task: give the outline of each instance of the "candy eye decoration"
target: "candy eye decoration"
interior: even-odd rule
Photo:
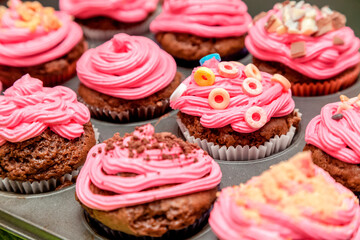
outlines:
[[[254,78],[247,78],[243,81],[242,86],[243,92],[248,95],[252,97],[252,96],[256,96],[261,94],[263,92],[263,88],[262,83],[258,80]]]
[[[258,68],[253,64],[249,64],[245,67],[244,71],[247,77],[252,78],[254,78],[260,81],[262,81],[262,77],[260,72]]]
[[[245,120],[246,122],[251,128],[258,129],[262,127],[266,124],[267,120],[267,115],[264,109],[260,107],[256,106],[253,106],[248,109],[245,114]]]
[[[271,79],[272,82],[276,82],[280,83],[283,87],[283,91],[286,92],[290,89],[291,85],[291,84],[288,80],[288,79],[283,76],[279,74],[275,74]]]
[[[200,62],[199,60],[201,67],[205,62],[206,61],[207,61],[213,58],[214,58],[218,61],[220,62],[221,60],[221,58],[219,54],[215,53],[213,54],[211,54],[204,57],[200,59]]]
[[[221,110],[227,108],[230,102],[230,96],[228,92],[225,89],[221,88],[214,88],[210,93],[208,97],[208,101],[210,106],[214,109]]]
[[[239,71],[236,65],[230,62],[220,62],[218,65],[218,70],[219,74],[223,77],[230,78],[235,78],[239,75]]]
[[[215,80],[215,75],[212,70],[206,67],[201,67],[197,69],[194,75],[194,81],[200,86],[210,86],[214,84]]]
[[[177,100],[178,98],[182,96],[183,93],[187,90],[187,86],[183,83],[181,83],[175,90],[170,97],[170,101],[172,102]]]

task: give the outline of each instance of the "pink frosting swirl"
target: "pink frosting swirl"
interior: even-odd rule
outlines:
[[[222,174],[219,165],[207,154],[196,146],[185,142],[169,133],[154,133],[154,127],[149,124],[142,127],[138,128],[131,134],[126,135],[122,138],[118,137],[115,142],[102,143],[95,146],[90,150],[85,164],[81,171],[76,183],[76,194],[80,201],[88,207],[100,210],[109,211],[120,208],[130,206],[151,202],[161,199],[165,199],[208,190],[214,188],[220,183]],[[102,190],[111,191],[114,195],[105,195],[95,194],[91,189],[91,184]],[[122,176],[121,173],[132,173],[136,176],[128,177]]]
[[[78,18],[83,19],[99,16],[105,16],[117,20],[121,22],[139,22],[147,18],[147,16],[155,10],[158,4],[158,0],[134,0],[130,1],[122,0],[110,0],[112,1],[94,0],[89,1],[87,0],[60,0],[59,3],[60,9]]]
[[[151,40],[145,37],[139,36],[132,36],[122,33],[116,35],[109,41],[94,49],[88,49],[79,60],[77,64],[77,70],[78,76],[81,82],[88,87],[102,93],[119,98],[132,100],[144,98],[168,86],[175,76],[176,72],[176,64],[173,58],[169,54],[162,50]]]
[[[13,142],[20,142],[40,135],[45,129],[49,128],[54,132],[61,136],[70,140],[81,136],[84,132],[83,125],[90,121],[90,114],[86,106],[78,102],[75,92],[68,88],[61,86],[51,88],[43,87],[43,82],[37,79],[31,77],[27,74],[15,82],[13,86],[7,89],[0,97],[0,145],[3,145],[6,141]]]
[[[268,61],[273,61],[282,63],[300,73],[313,79],[321,80],[330,78],[335,76],[347,69],[354,66],[360,62],[360,53],[358,52],[360,47],[360,40],[354,34],[353,30],[348,27],[343,27],[337,30],[331,31],[321,36],[317,37],[307,36],[299,34],[289,34],[287,33],[280,35],[276,33],[269,33],[264,27],[270,16],[274,14],[281,19],[281,11],[275,7],[266,14],[266,16],[258,20],[249,30],[245,42],[246,47],[252,55],[261,60]],[[304,41],[306,46],[306,56],[298,58],[292,58],[290,48],[292,42]],[[333,40],[334,36],[337,36],[344,40],[344,45],[334,45]]]
[[[285,201],[279,201],[263,200],[262,196],[269,194],[270,197],[272,191],[260,190],[262,186],[267,187],[268,182],[266,182],[260,177],[255,177],[244,185],[234,187],[230,187],[223,189],[215,204],[209,219],[210,226],[220,240],[236,239],[263,240],[261,239],[276,240],[299,239],[344,240],[342,239],[355,240],[360,239],[360,210],[358,200],[353,193],[331,178],[328,173],[316,166],[312,166],[315,168],[315,176],[299,177],[304,181],[300,182],[296,182],[296,178],[290,180],[289,178],[287,184],[281,182],[279,187],[289,186],[282,197]],[[322,188],[331,188],[328,194],[320,198],[318,190]],[[309,207],[307,199],[305,205],[301,198],[304,193],[308,196],[313,196]],[[315,190],[313,185],[317,179],[323,179]],[[293,201],[291,196],[299,195],[299,198]],[[324,211],[323,206],[330,207]]]
[[[59,58],[71,51],[72,48],[79,43],[83,36],[83,33],[80,26],[74,22],[72,20],[70,16],[63,12],[58,11],[54,13],[61,23],[60,29],[47,31],[43,25],[38,25],[34,32],[27,28],[15,27],[16,22],[21,19],[14,6],[6,10],[6,11],[2,17],[0,27],[0,64],[3,65],[17,67],[25,67],[37,65]],[[14,5],[18,1],[12,1]]]
[[[252,20],[250,15],[247,12],[247,7],[245,3],[240,0],[168,0],[164,2],[162,13],[150,24],[150,30],[155,33],[160,32],[174,32],[187,33],[202,37],[211,38],[218,38],[242,36],[247,32],[248,26]]]
[[[175,101],[171,101],[170,105],[173,109],[177,109],[186,114],[200,117],[200,123],[207,128],[220,128],[229,125],[237,132],[246,133],[254,132],[258,129],[249,126],[244,119],[246,111],[253,106],[261,107],[265,110],[267,117],[266,123],[273,117],[280,117],[285,116],[293,112],[295,104],[292,98],[291,90],[284,92],[281,84],[271,81],[272,76],[266,73],[261,73],[262,79],[263,92],[259,96],[250,97],[242,91],[242,82],[247,78],[244,72],[244,67],[237,66],[240,72],[239,76],[235,78],[227,78],[220,75],[217,67],[219,62],[214,58],[205,62],[203,66],[211,69],[215,75],[215,83],[211,86],[200,86],[195,83],[194,74],[198,68],[195,68],[190,76],[183,82],[187,87],[186,91]],[[222,110],[216,110],[210,107],[208,100],[209,93],[216,88],[224,88],[230,94],[230,102],[227,108]]]
[[[360,164],[360,107],[356,104],[354,104],[352,109],[342,111],[343,117],[339,120],[332,119],[332,116],[337,113],[337,110],[340,103],[331,103],[324,106],[321,110],[321,114],[312,119],[306,128],[305,139],[306,142],[317,147],[333,157],[345,162],[353,164]]]

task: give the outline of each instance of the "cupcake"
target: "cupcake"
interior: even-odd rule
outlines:
[[[247,12],[247,7],[245,3],[240,0],[215,0],[209,1],[205,0],[193,1],[189,1],[165,0],[162,13],[150,24],[150,30],[156,34],[156,38],[164,50],[171,54],[174,57],[183,65],[197,66],[198,60],[209,54],[215,53],[219,53],[223,59],[230,59],[234,60],[238,59],[246,54],[244,42],[248,26],[251,22],[251,17]]]
[[[96,0],[98,1],[78,0],[60,0],[59,3],[60,9],[74,16],[76,21],[82,26],[84,33],[88,38],[96,40],[108,40],[118,33],[123,32],[130,34],[143,34],[149,30],[149,25],[155,16],[155,12],[158,4],[158,0],[134,0],[130,1],[118,0],[104,1]]]
[[[144,120],[157,117],[169,111],[169,98],[172,93],[180,83],[181,78],[181,74],[176,72],[176,64],[173,58],[148,38],[140,36],[131,36],[122,33],[116,35],[109,41],[94,49],[90,49],[82,56],[77,65],[77,70],[78,76],[81,82],[78,92],[83,101],[89,108],[93,117],[105,120],[121,122]]]
[[[253,56],[253,62],[261,71],[265,71],[272,74],[279,73],[288,78],[292,85],[292,91],[295,96],[314,96],[330,94],[351,86],[358,78],[360,70],[360,52],[359,54],[360,41],[354,34],[352,29],[345,26],[346,22],[346,17],[340,13],[332,10],[327,6],[320,9],[303,2],[287,1],[281,4],[276,4],[273,9],[256,17],[256,21],[250,29],[246,38],[245,43],[246,47]]]
[[[1,33],[0,40],[0,80],[6,88],[10,87],[17,79],[28,73],[33,77],[42,80],[45,86],[52,86],[57,85],[73,77],[76,72],[76,62],[87,48],[87,44],[83,39],[83,34],[79,25],[73,22],[71,17],[63,12],[56,11],[50,7],[44,7],[38,2],[22,2],[17,0],[9,1],[9,8],[0,7],[0,29]]]
[[[221,191],[209,219],[210,226],[219,239],[250,239],[254,240],[273,239],[279,240],[296,239],[302,239],[355,240],[360,239],[360,213],[359,202],[353,193],[338,183],[325,172],[312,163],[310,152],[298,154],[289,160],[274,166],[259,176],[254,177],[245,184],[226,188]]]
[[[201,60],[202,66],[194,69],[191,74],[177,89],[170,98],[170,106],[174,109],[179,109],[178,118],[178,124],[186,139],[190,142],[196,143],[209,153],[213,158],[223,160],[246,160],[262,158],[282,150],[290,145],[300,120],[300,114],[294,110],[295,105],[291,93],[289,80],[278,74],[273,75],[262,73],[252,63],[245,67],[241,63],[220,61],[219,55],[210,55]]]
[[[0,96],[0,190],[4,191],[22,193],[39,193],[61,188],[75,182],[79,168],[85,162],[88,151],[95,145],[94,131],[90,121],[90,114],[87,108],[76,100],[76,94],[70,89],[62,86],[58,86],[53,88],[43,87],[44,82],[26,75],[17,81]]]
[[[155,133],[152,125],[148,124],[141,127],[136,127],[134,132],[121,137],[117,134],[102,143],[95,146],[90,150],[85,164],[81,171],[76,184],[76,197],[85,211],[86,218],[93,229],[111,239],[153,239],[153,237],[160,237],[168,239],[184,239],[199,231],[206,222],[210,209],[216,197],[217,188],[221,180],[222,175],[219,165],[205,152],[195,145],[184,141],[169,133]]]
[[[324,169],[337,181],[354,192],[360,194],[360,144],[359,146],[360,138],[359,126],[360,118],[360,101],[359,96],[350,99],[343,95],[341,95],[341,102],[337,102],[328,104],[323,107],[320,114],[311,120],[306,129],[305,137],[306,145],[304,149],[312,152],[312,157],[315,164]]]

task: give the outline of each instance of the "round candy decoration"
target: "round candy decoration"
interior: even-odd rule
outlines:
[[[200,86],[210,86],[214,84],[215,80],[215,75],[212,70],[206,67],[201,67],[197,69],[194,75],[194,79],[196,83]]]
[[[244,71],[247,77],[254,78],[260,81],[262,80],[262,77],[260,72],[258,68],[253,64],[249,64],[245,67]]]
[[[242,88],[244,93],[250,96],[256,96],[262,93],[263,91],[262,83],[258,80],[254,78],[247,78],[243,81],[242,86]]]
[[[199,60],[201,67],[205,62],[206,61],[207,61],[213,58],[214,58],[218,61],[220,62],[221,60],[221,58],[219,54],[217,53],[213,53],[215,54],[210,54],[200,59],[200,62]]]
[[[223,77],[230,78],[236,78],[239,74],[240,72],[237,66],[234,64],[230,62],[220,62],[218,65],[218,70],[219,74]]]
[[[290,89],[291,85],[291,84],[288,80],[288,79],[283,76],[279,74],[275,74],[271,79],[272,82],[276,82],[280,83],[283,87],[283,91],[286,92]]]
[[[253,106],[248,109],[245,114],[245,120],[246,122],[251,128],[258,129],[262,127],[266,124],[267,120],[267,115],[264,109],[260,107],[256,106]]]
[[[228,92],[225,89],[221,88],[214,88],[210,93],[208,97],[208,101],[210,106],[214,109],[221,110],[227,108],[230,102],[230,96]]]

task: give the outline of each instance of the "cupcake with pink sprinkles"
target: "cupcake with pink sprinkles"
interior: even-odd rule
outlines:
[[[266,157],[283,150],[291,144],[302,115],[296,110],[291,91],[291,84],[286,78],[278,74],[272,75],[260,72],[256,66],[252,64],[245,66],[238,62],[223,62],[218,54],[210,54],[199,61],[201,65],[193,70],[191,75],[175,90],[170,99],[170,107],[179,110],[177,121],[184,136],[189,142],[196,143],[214,158],[222,160],[252,160]]]

